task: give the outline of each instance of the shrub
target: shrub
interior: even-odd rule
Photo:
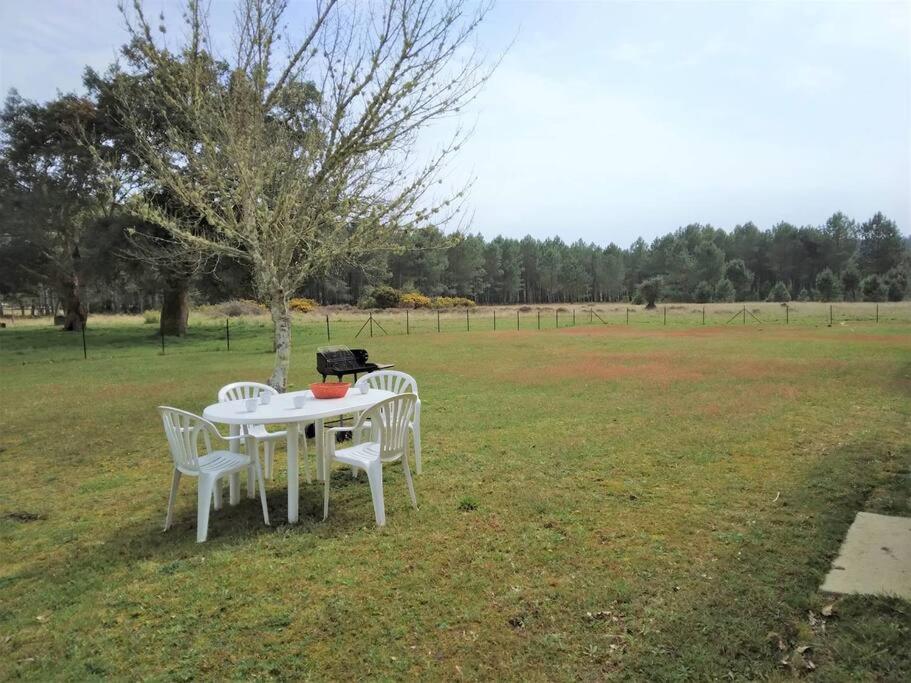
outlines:
[[[798,300],[802,302],[806,302],[810,301],[811,297],[809,292],[804,288],[799,291]]]
[[[642,299],[646,304],[646,309],[651,309],[655,308],[655,303],[661,295],[663,284],[663,280],[659,275],[645,280],[638,287],[638,292]]]
[[[387,309],[388,308],[394,308],[399,305],[401,294],[398,290],[388,285],[382,285],[373,289],[370,296],[375,302],[377,308]]]
[[[160,321],[160,312],[156,310],[147,310],[143,312],[143,320],[144,324],[158,324]]]
[[[246,315],[259,315],[267,312],[268,310],[265,306],[256,301],[245,299],[238,299],[212,305],[200,306],[197,310],[202,314],[214,317],[236,317]]]
[[[475,307],[476,303],[472,300],[464,297],[434,297],[431,301],[431,307],[435,309],[443,308],[466,307]]]
[[[302,298],[296,297],[289,300],[289,308],[293,311],[303,313],[308,313],[315,309],[318,305],[315,300],[308,298]]]
[[[838,289],[838,281],[830,268],[826,268],[818,273],[815,280],[816,288],[819,292],[820,300],[828,302],[834,300]]]
[[[408,292],[401,295],[399,303],[400,307],[415,309],[420,308],[431,308],[431,298],[417,292]]]
[[[729,303],[735,300],[736,291],[734,286],[730,280],[726,278],[721,278],[717,283],[715,287],[715,301]]]
[[[854,263],[849,263],[842,273],[840,279],[846,300],[850,293],[851,301],[856,300],[857,291],[860,284],[860,273]]]
[[[861,280],[860,287],[864,301],[873,302],[880,302],[886,300],[887,289],[878,275],[871,275]]]
[[[696,287],[694,291],[694,297],[696,302],[701,303],[707,303],[712,301],[713,295],[713,290],[707,281],[701,281]]]
[[[781,281],[777,281],[769,293],[766,300],[772,302],[787,302],[791,300],[791,295],[786,285]]]
[[[908,281],[907,276],[904,271],[897,268],[892,268],[884,277],[884,283],[886,287],[888,300],[895,302],[902,301],[907,290]]]
[[[376,302],[374,298],[369,295],[365,295],[359,299],[357,303],[357,307],[361,309],[374,309],[378,307]]]

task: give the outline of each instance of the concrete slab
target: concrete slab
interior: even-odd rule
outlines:
[[[897,596],[911,601],[911,518],[895,517],[863,512],[859,512],[848,531],[839,553],[820,590],[831,592]]]

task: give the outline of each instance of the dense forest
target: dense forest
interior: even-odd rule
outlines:
[[[814,299],[819,300],[900,300],[906,295],[911,263],[911,240],[903,238],[894,221],[879,213],[861,222],[837,212],[821,225],[797,226],[784,221],[764,230],[749,221],[727,230],[693,223],[648,242],[640,238],[627,248],[612,243],[610,225],[604,225],[604,246],[578,241],[569,244],[558,237],[547,239],[497,237],[488,241],[479,234],[453,235],[431,226],[403,233],[399,251],[383,250],[345,266],[316,273],[297,293],[327,304],[375,305],[372,292],[381,285],[431,296],[453,295],[491,304],[603,301],[709,301]],[[30,102],[11,92],[0,117],[0,302],[29,313],[65,311],[67,327],[79,326],[89,311],[133,312],[162,307],[183,316],[191,300],[200,303],[253,297],[248,272],[229,256],[184,260],[163,250],[150,257],[149,245],[161,239],[161,229],[137,216],[130,203],[137,193],[156,193],[156,187],[144,186],[141,172],[105,98],[105,79],[89,70],[84,95],[64,95],[44,104]],[[497,226],[482,226],[489,234]]]

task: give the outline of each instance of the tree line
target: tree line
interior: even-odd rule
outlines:
[[[290,297],[304,295],[326,304],[373,304],[379,285],[434,296],[457,296],[491,304],[617,301],[719,301],[798,298],[896,300],[906,296],[910,248],[893,221],[880,213],[860,222],[838,212],[820,226],[798,226],[783,222],[764,230],[749,222],[725,230],[692,223],[647,243],[641,238],[628,247],[528,237],[521,239],[452,233],[448,228],[467,198],[461,190],[434,203],[429,199],[440,170],[461,145],[459,135],[430,160],[418,164],[412,154],[421,127],[458,111],[477,94],[491,72],[468,48],[488,6],[413,0],[358,7],[323,0],[286,58],[274,53],[286,8],[286,0],[238,0],[234,58],[219,60],[208,51],[205,10],[197,0],[187,0],[181,41],[168,47],[138,4],[124,11],[128,34],[121,61],[102,73],[86,69],[83,92],[63,94],[44,104],[27,100],[11,90],[0,115],[0,301],[31,311],[63,312],[63,329],[80,330],[91,311],[136,312],[160,306],[162,334],[185,334],[191,296],[201,303],[253,297],[269,306],[275,326],[277,357],[273,384],[282,388],[290,357]]]

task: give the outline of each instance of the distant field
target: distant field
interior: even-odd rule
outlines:
[[[287,527],[284,454],[267,489],[274,527],[263,527],[257,500],[213,513],[208,544],[195,544],[195,488],[183,483],[172,530],[161,534],[171,468],[155,406],[165,403],[200,412],[229,380],[267,378],[271,365],[271,329],[265,316],[230,321],[231,350],[227,352],[223,321],[193,316],[187,339],[167,339],[163,356],[155,326],[138,318],[91,316],[84,361],[81,336],[57,331],[44,321],[17,321],[0,331],[0,545],[0,680],[301,678],[326,679],[702,680],[727,679],[910,680],[911,605],[897,600],[829,597],[816,591],[856,510],[911,516],[911,304],[880,304],[878,325],[871,305],[836,304],[831,328],[828,305],[795,303],[785,326],[783,306],[747,303],[746,325],[740,304],[706,306],[678,305],[650,312],[615,306],[564,306],[557,325],[555,305],[529,311],[508,308],[486,309],[441,313],[413,313],[389,312],[375,315],[386,330],[354,336],[369,315],[360,311],[329,311],[332,342],[360,345],[418,378],[423,405],[424,474],[415,479],[420,510],[411,510],[400,471],[386,470],[387,528],[375,529],[367,484],[336,470],[330,519],[321,522],[321,488],[301,483],[301,524]],[[325,317],[296,316],[291,380],[298,389],[315,380],[314,347],[325,342]]]

